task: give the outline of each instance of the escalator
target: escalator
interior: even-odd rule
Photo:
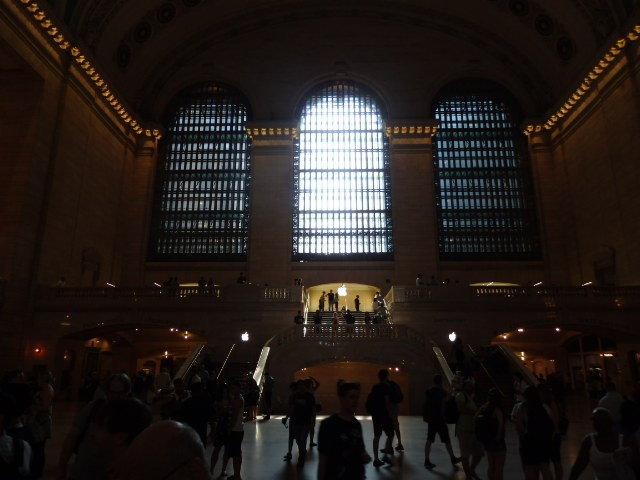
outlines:
[[[508,413],[515,403],[514,386],[515,373],[520,373],[527,385],[538,385],[538,380],[526,367],[507,345],[499,344],[480,347],[475,349],[469,345],[466,346],[467,359],[466,364],[476,381],[476,389],[478,400],[484,403],[488,391],[492,388],[497,388],[503,396],[503,406]]]

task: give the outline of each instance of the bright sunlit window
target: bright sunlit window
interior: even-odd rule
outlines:
[[[325,84],[311,94],[304,102],[299,119],[299,137],[296,147],[294,166],[294,180],[293,257],[298,260],[369,259],[390,259],[392,254],[388,147],[384,132],[383,115],[380,104],[372,93],[362,86],[354,83],[341,81]]]

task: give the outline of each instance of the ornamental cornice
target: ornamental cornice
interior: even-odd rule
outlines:
[[[386,122],[385,127],[385,134],[389,137],[413,138],[424,137],[428,137],[430,138],[434,136],[438,127],[438,121],[435,119],[410,119],[406,120],[391,120]]]
[[[255,140],[262,139],[266,140],[285,139],[292,139],[298,137],[298,128],[288,123],[274,122],[248,122],[246,126],[246,130],[251,139]]]

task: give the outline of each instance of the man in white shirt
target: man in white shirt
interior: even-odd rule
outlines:
[[[614,429],[616,432],[620,432],[621,407],[625,400],[624,396],[617,391],[614,382],[608,381],[605,385],[606,393],[599,401],[598,406],[606,409],[611,413],[614,423]]]

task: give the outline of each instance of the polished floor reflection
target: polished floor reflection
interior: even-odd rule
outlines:
[[[307,462],[303,470],[299,472],[296,468],[297,451],[294,445],[293,460],[290,464],[282,460],[286,451],[288,431],[283,425],[280,416],[274,416],[268,421],[248,422],[245,426],[245,437],[243,445],[243,480],[282,479],[315,479],[319,454],[313,449],[309,452]],[[402,454],[394,454],[395,466],[376,469],[370,464],[366,470],[367,479],[390,479],[413,480],[428,478],[453,479],[464,479],[465,475],[460,468],[453,468],[442,444],[436,443],[432,449],[431,460],[437,466],[430,472],[423,467],[424,458],[424,444],[426,436],[426,425],[420,417],[402,416],[400,420],[405,450]],[[563,463],[565,467],[566,476],[575,458],[581,439],[590,429],[589,416],[591,408],[588,401],[582,397],[574,397],[569,408],[571,422],[568,434],[563,443]],[[59,403],[55,407],[54,437],[47,445],[47,458],[46,479],[55,479],[55,466],[63,438],[79,405],[68,403]],[[513,424],[509,423],[507,427],[507,446],[508,450],[505,471],[505,479],[516,479],[523,478],[520,467],[517,449],[517,438]],[[372,424],[370,418],[361,417],[367,448],[371,454]],[[486,479],[486,461],[484,458],[478,469],[479,478]],[[457,442],[454,438],[454,452],[458,452]],[[215,474],[219,475],[221,466],[217,466]],[[582,478],[592,478],[586,471]],[[230,466],[226,473],[232,474]]]

